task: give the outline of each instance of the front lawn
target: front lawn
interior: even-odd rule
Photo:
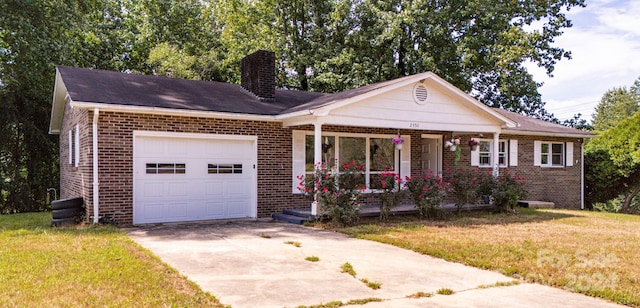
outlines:
[[[211,294],[202,291],[196,284],[191,282],[147,251],[136,244],[117,228],[105,226],[50,228],[51,213],[28,213],[26,214],[0,215],[0,299],[0,307],[92,307],[96,306],[109,307],[224,307]]]
[[[341,231],[355,237],[387,243],[444,259],[477,267],[501,272],[509,276],[607,299],[622,304],[640,307],[640,232],[640,216],[580,211],[519,209],[519,215],[509,214],[467,213],[459,217],[455,216],[442,221],[429,221],[416,218],[398,217],[395,222],[384,224],[375,222],[345,229]]]

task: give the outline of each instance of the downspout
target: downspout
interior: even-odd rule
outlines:
[[[584,211],[585,206],[584,201],[584,187],[585,181],[584,176],[585,172],[584,169],[584,138],[581,143],[581,194],[580,199],[581,197],[580,204],[580,209]]]
[[[92,128],[92,143],[93,151],[92,149],[93,157],[93,223],[99,223],[99,194],[98,163],[98,125],[99,109],[95,108],[94,110]]]

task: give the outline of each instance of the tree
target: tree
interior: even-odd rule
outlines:
[[[585,161],[588,169],[587,174],[588,191],[592,191],[593,202],[602,202],[620,194],[625,196],[620,210],[626,212],[638,211],[639,204],[633,204],[634,199],[640,192],[640,129],[640,112],[636,112],[633,116],[629,117],[601,134],[587,145],[587,157]]]
[[[597,106],[594,114],[593,127],[595,131],[603,132],[615,126],[623,120],[640,110],[640,77],[631,89],[624,87],[614,88],[605,92],[600,102]]]

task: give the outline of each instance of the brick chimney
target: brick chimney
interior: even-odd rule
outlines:
[[[271,102],[275,101],[275,53],[267,50],[259,50],[245,57],[241,61],[241,86],[255,95],[262,101],[266,101]]]

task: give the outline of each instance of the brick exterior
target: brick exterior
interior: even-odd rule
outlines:
[[[264,101],[275,101],[275,53],[264,50],[259,50],[241,59],[241,83],[242,87],[249,91]]]
[[[292,130],[314,131],[312,126],[284,127],[278,122],[247,121],[243,120],[106,112],[99,112],[99,165],[100,215],[112,217],[118,224],[131,224],[133,220],[133,130],[258,136],[257,201],[257,217],[267,217],[286,208],[309,206],[310,202],[301,195],[291,193],[292,163]],[[577,139],[503,135],[501,139],[518,139],[519,162],[517,167],[500,168],[502,172],[525,177],[530,200],[553,201],[557,207],[580,208],[580,161],[572,167],[560,168],[542,168],[533,166],[533,140],[574,142],[574,162],[580,159],[581,140]],[[87,207],[88,219],[92,219],[92,122],[93,112],[80,109],[72,109],[67,106],[60,137],[61,198],[83,197]],[[400,134],[411,136],[412,175],[421,175],[421,133],[442,134],[445,139],[451,138],[451,132],[400,130]],[[80,166],[76,168],[68,164],[68,132],[76,124],[80,124]],[[470,151],[466,143],[472,135],[465,136],[455,135],[462,138],[462,156],[457,164],[453,164],[453,153],[443,149],[443,168],[478,168],[470,166]],[[334,132],[368,134],[398,134],[398,129],[388,129],[334,126],[323,126],[323,132]],[[379,202],[375,196],[369,195],[364,198],[366,204],[375,204]]]
[[[60,199],[82,197],[87,210],[91,209],[92,201],[92,184],[93,180],[92,173],[92,141],[91,120],[92,112],[82,109],[72,109],[67,102],[65,107],[65,111],[59,137],[60,157]],[[69,163],[69,132],[73,130],[77,124],[79,128],[80,159],[77,167]]]
[[[500,174],[507,173],[511,175],[517,175],[524,178],[529,200],[555,202],[555,207],[576,209],[580,208],[581,194],[581,150],[583,140],[578,138],[567,138],[536,136],[508,135],[500,135],[500,140],[518,140],[518,166],[509,166],[505,168],[500,168]],[[574,166],[558,168],[545,168],[534,166],[534,144],[535,140],[554,142],[574,142],[573,157]],[[454,170],[462,168],[467,169],[477,169],[470,162],[470,149],[467,143],[472,136],[478,139],[477,135],[464,135],[456,134],[456,138],[461,138],[462,154],[457,164],[454,163],[454,153],[447,149],[443,150],[443,168]],[[444,136],[445,140],[453,138],[450,133]],[[479,168],[482,170],[486,169],[490,173],[490,168]]]

